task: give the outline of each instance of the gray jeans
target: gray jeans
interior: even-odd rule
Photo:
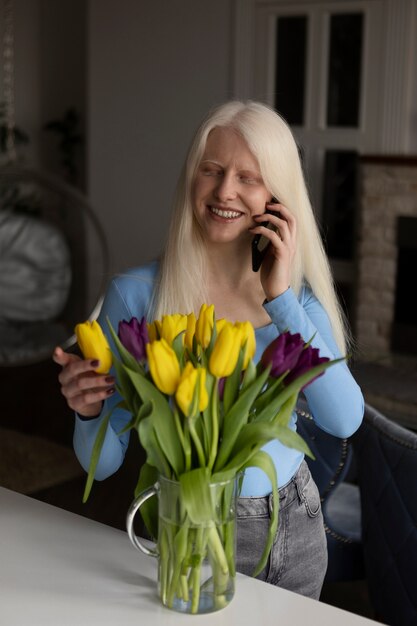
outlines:
[[[304,460],[297,473],[290,482],[279,490],[280,504],[278,529],[267,565],[259,575],[259,579],[312,598],[319,599],[322,586],[327,567],[327,545],[318,490],[312,478],[307,464]],[[272,505],[272,496],[250,497],[239,498],[237,509],[237,571],[251,576],[263,550],[268,530]]]

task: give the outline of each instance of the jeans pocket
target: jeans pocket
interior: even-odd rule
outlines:
[[[320,514],[321,508],[321,504],[320,495],[317,487],[313,479],[310,477],[302,492],[302,498],[304,502],[308,515],[313,518]]]

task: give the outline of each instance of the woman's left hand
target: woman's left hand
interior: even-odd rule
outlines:
[[[283,204],[269,203],[265,207],[274,214],[267,213],[268,221],[275,227],[276,232],[260,225],[255,227],[250,231],[254,234],[260,234],[269,239],[270,243],[260,269],[260,273],[261,281],[267,300],[272,300],[287,290],[290,285],[291,268],[295,254],[296,246],[296,221],[294,217]],[[265,221],[265,214],[254,217],[255,221],[261,223]]]

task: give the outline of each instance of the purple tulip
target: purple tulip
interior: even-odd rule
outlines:
[[[314,367],[322,363],[329,361],[330,359],[326,357],[320,357],[318,349],[308,345],[302,352],[295,367],[292,370],[285,379],[285,384],[288,384],[297,378],[311,370]],[[316,376],[301,389],[303,389],[317,378],[325,372],[323,372]]]
[[[141,362],[146,359],[146,345],[149,341],[147,324],[144,316],[139,323],[136,317],[132,317],[130,322],[124,321],[119,322],[118,333],[119,338],[124,347],[135,357],[137,361]]]
[[[270,364],[272,364],[270,375],[277,378],[287,371],[293,369],[297,364],[300,356],[303,351],[305,343],[300,334],[292,334],[288,331],[279,335],[275,340],[270,343],[263,353],[260,361],[265,369]]]

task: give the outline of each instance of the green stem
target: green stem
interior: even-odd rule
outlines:
[[[218,411],[217,400],[218,394],[213,392],[212,397],[212,435],[210,453],[208,465],[209,469],[212,470],[215,462],[218,448],[219,427],[218,418]],[[218,380],[216,379],[215,385],[218,385]]]
[[[185,465],[185,472],[191,471],[192,459],[192,455],[190,439],[190,435],[188,425],[188,420],[184,426],[184,440],[183,447],[184,445]]]
[[[201,442],[195,429],[195,419],[190,418],[188,422],[191,436],[196,448],[197,453],[199,461],[200,467],[205,467],[206,463],[204,452]]]
[[[203,527],[198,527],[195,532],[195,551],[193,569],[191,578],[191,582],[193,591],[192,594],[191,613],[193,614],[197,613],[199,605],[200,597],[201,568],[204,557],[205,533]]]
[[[220,567],[222,574],[228,574],[229,572],[228,561],[224,551],[222,542],[221,541],[217,530],[214,524],[208,528],[208,544],[214,560]]]
[[[178,529],[173,542],[172,559],[172,574],[167,595],[167,605],[172,608],[175,596],[179,587],[181,590],[181,583],[180,579],[182,570],[182,566],[187,550],[187,545],[189,540],[188,529],[188,523],[186,523]]]
[[[185,452],[185,450],[186,444],[183,429],[180,420],[179,414],[176,408],[174,406],[174,412],[173,410],[175,424],[180,441],[182,446]]]
[[[160,578],[160,594],[162,602],[165,604],[167,599],[168,581],[169,552],[169,546],[168,539],[166,535],[166,531],[163,525],[160,532],[159,546],[160,554],[159,558]]]

